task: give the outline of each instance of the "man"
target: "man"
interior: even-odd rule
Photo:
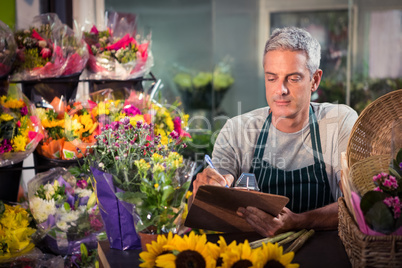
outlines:
[[[340,180],[340,153],[346,150],[348,138],[351,130],[357,118],[357,113],[348,106],[325,103],[320,104],[310,102],[311,94],[317,90],[323,73],[319,68],[320,56],[320,44],[305,30],[292,27],[275,30],[265,46],[263,62],[265,77],[266,98],[269,107],[261,108],[228,120],[217,138],[213,153],[213,163],[216,169],[208,168],[198,175],[193,185],[195,196],[199,186],[207,184],[214,185],[232,185],[242,172],[250,172],[255,174],[260,189],[264,192],[288,196],[290,201],[278,216],[274,217],[254,207],[239,208],[237,214],[244,219],[259,233],[264,236],[270,236],[283,231],[307,228],[322,229],[336,229],[338,221],[338,208],[337,199],[341,194],[339,186]]]

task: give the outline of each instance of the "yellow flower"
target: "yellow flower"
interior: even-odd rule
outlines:
[[[173,239],[173,235],[170,231],[167,236],[163,235],[158,235],[157,240],[158,241],[152,241],[151,244],[146,244],[147,250],[148,251],[144,251],[139,254],[140,258],[143,263],[140,264],[140,267],[152,268],[155,267],[155,261],[157,257],[161,255],[170,252],[166,250],[165,251],[164,246],[169,244],[172,243]]]
[[[186,195],[185,196],[186,199],[188,200],[191,195],[193,194],[192,191],[187,191]]]
[[[290,252],[285,254],[283,254],[283,247],[278,245],[277,243],[274,244],[270,243],[266,243],[268,244],[263,243],[262,248],[262,249],[259,254],[259,258],[256,261],[256,266],[254,267],[259,267],[261,268],[266,266],[269,267],[279,267],[281,266],[285,268],[295,268],[299,267],[299,264],[291,263],[293,259],[294,255],[294,252]]]
[[[155,163],[161,163],[163,160],[163,156],[159,154],[155,153],[152,155],[152,161]]]
[[[152,172],[155,173],[160,173],[165,171],[165,167],[162,165],[158,163],[154,165],[153,168]]]
[[[230,244],[225,251],[226,252],[221,253],[222,259],[222,268],[229,268],[234,266],[245,267],[255,267],[256,259],[258,259],[261,249],[259,248],[255,249],[251,249],[251,248],[247,240],[243,243],[238,244],[240,245],[235,245],[234,243]],[[239,266],[243,264],[245,266]]]
[[[148,171],[150,169],[151,165],[143,159],[138,160],[134,161],[135,166],[138,168],[139,172],[143,173]]]
[[[50,120],[50,121],[46,118],[42,120],[41,121],[42,125],[45,129],[46,128],[61,127],[64,128],[65,124],[65,120],[64,119],[60,120]]]
[[[155,182],[154,187],[156,190],[159,186],[159,184],[157,183],[156,184]]]
[[[137,122],[140,121],[142,121],[144,124],[145,120],[143,116],[144,115],[135,115],[134,117],[130,117],[130,124],[135,127],[137,126]]]
[[[167,145],[169,141],[169,140],[168,136],[167,136],[165,131],[161,129],[156,129],[155,131],[156,135],[161,135],[161,144],[163,145]]]
[[[9,114],[4,113],[0,115],[0,121],[9,121],[15,118]]]
[[[25,137],[21,135],[16,135],[12,140],[12,144],[14,152],[21,152],[25,151],[26,143],[26,137]]]
[[[1,101],[2,106],[6,108],[14,109],[18,109],[23,107],[26,106],[23,100],[21,99],[17,100],[12,98],[8,99],[6,98],[8,97],[3,96],[0,101]]]
[[[184,114],[182,117],[182,122],[183,122],[182,124],[182,128],[186,128],[188,125],[189,116],[188,114]]]
[[[98,104],[97,109],[97,114],[100,115],[104,114],[109,115],[110,111],[110,102],[102,102]]]
[[[161,255],[157,257],[155,262],[157,267],[183,267],[184,262],[188,267],[215,267],[215,261],[210,257],[209,250],[209,243],[207,243],[206,235],[199,236],[194,234],[192,231],[190,234],[183,237],[176,235],[171,243],[164,246],[163,248],[170,251],[175,252]]]

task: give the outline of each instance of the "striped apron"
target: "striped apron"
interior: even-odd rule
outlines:
[[[312,143],[312,148],[314,156],[314,164],[297,170],[287,171],[276,168],[267,163],[263,158],[272,118],[272,113],[270,113],[265,122],[259,136],[254,154],[253,163],[250,169],[250,173],[254,173],[261,191],[268,193],[287,196],[290,200],[287,207],[294,212],[299,213],[321,207],[334,202],[331,192],[322,154],[321,144],[319,132],[319,128],[316,117],[310,105],[309,116],[310,135]]]

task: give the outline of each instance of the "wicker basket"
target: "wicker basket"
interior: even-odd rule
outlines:
[[[344,198],[342,197],[338,199],[339,209],[339,223],[338,230],[340,238],[342,241],[348,256],[353,267],[402,267],[402,236],[394,236],[390,235],[378,236],[371,236],[363,234],[358,227],[356,223],[352,218],[345,204]]]
[[[402,117],[402,88],[382,96],[374,101],[364,109],[355,123],[351,132],[346,152],[349,166],[350,168],[354,163],[373,155],[391,155],[391,135],[392,125],[395,120]]]
[[[352,166],[350,170],[350,177],[352,184],[356,189],[362,197],[366,192],[374,189],[375,187],[373,180],[373,176],[374,176],[382,172],[388,173],[390,162],[391,160],[389,155],[374,155],[376,156],[371,156],[359,161]]]

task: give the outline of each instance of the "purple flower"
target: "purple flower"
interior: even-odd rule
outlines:
[[[74,207],[75,199],[71,194],[67,192],[67,198],[66,202],[67,202],[73,210]]]
[[[173,130],[169,135],[174,139],[175,139],[179,138],[179,134],[175,131]]]
[[[28,110],[26,106],[25,106],[21,108],[20,111],[21,115],[24,116],[28,114]]]
[[[123,108],[123,112],[128,115],[131,116],[133,116],[141,114],[141,110],[136,107],[132,105],[127,105]],[[129,123],[129,118],[128,121]]]
[[[402,171],[402,161],[399,165],[399,166]]]
[[[11,141],[7,139],[4,139],[0,144],[0,154],[6,153],[11,151],[12,150]]]
[[[80,189],[84,189],[86,188],[88,184],[86,180],[78,180],[77,183],[77,187],[82,188]]]
[[[89,198],[88,196],[84,196],[86,197],[82,197],[79,201],[79,206],[83,206],[87,205]]]

